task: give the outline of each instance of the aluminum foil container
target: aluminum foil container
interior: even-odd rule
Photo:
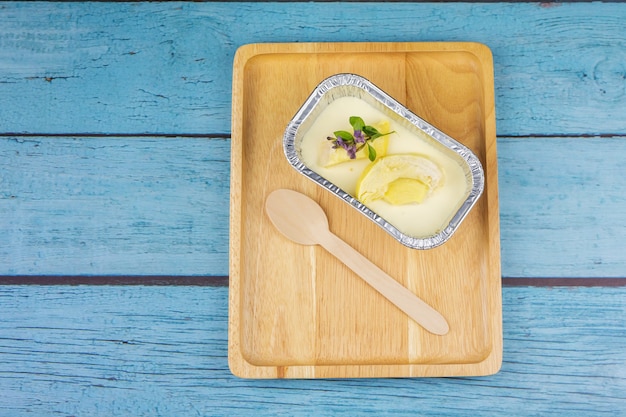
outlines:
[[[484,170],[477,156],[468,148],[425,121],[366,79],[354,74],[337,74],[326,79],[317,86],[289,123],[285,131],[283,139],[284,152],[289,162],[297,171],[343,200],[382,228],[405,246],[416,249],[431,249],[444,243],[451,237],[483,192],[484,186]],[[410,130],[424,132],[430,138],[462,167],[469,185],[466,198],[444,227],[433,236],[419,237],[409,236],[399,230],[376,213],[371,210],[354,197],[309,168],[301,160],[301,143],[305,134],[324,108],[335,100],[347,96],[353,96],[363,100],[386,115],[391,120]]]

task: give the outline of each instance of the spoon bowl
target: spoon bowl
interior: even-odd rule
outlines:
[[[289,239],[302,245],[314,245],[319,243],[318,235],[321,230],[328,230],[329,228],[327,217],[323,209],[313,200],[301,193],[285,189],[278,189],[271,193],[266,200],[266,211],[271,221],[278,230]]]

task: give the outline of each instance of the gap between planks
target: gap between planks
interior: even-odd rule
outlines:
[[[140,138],[196,138],[219,139],[230,139],[230,133],[44,133],[40,134],[36,133],[23,133],[10,132],[6,133],[0,133],[0,137],[17,138],[32,138],[47,137],[54,138],[54,137],[67,138],[131,138],[135,137]]]
[[[104,275],[94,276],[48,275],[17,275],[13,276],[0,276],[0,285],[57,285],[130,286],[136,285],[151,286],[212,286],[219,287],[228,286],[229,281],[228,276],[162,276],[122,275],[108,276]],[[626,277],[598,277],[578,278],[556,277],[502,277],[502,285],[506,287],[615,287],[626,286]]]
[[[231,133],[133,133],[97,133],[93,132],[73,133],[47,133],[17,132],[0,132],[0,137],[15,138],[45,137],[80,138],[103,138],[107,137],[116,138],[130,138],[134,137],[141,138],[196,138],[219,139],[231,139]],[[584,133],[570,134],[535,134],[513,135],[509,134],[503,135],[498,134],[497,138],[519,139],[523,140],[528,139],[547,139],[552,138],[556,139],[599,138],[614,139],[626,138],[626,134],[622,133],[612,133],[606,132],[595,134]]]

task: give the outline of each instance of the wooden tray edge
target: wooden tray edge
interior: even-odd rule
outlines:
[[[343,42],[338,43],[261,43],[242,45],[236,52],[233,64],[230,203],[229,286],[228,363],[233,375],[248,379],[278,379],[349,378],[483,376],[495,374],[501,369],[503,355],[502,314],[498,196],[493,59],[491,51],[486,45],[475,42],[366,42]],[[274,53],[358,52],[364,45],[380,47],[383,53],[393,44],[393,52],[413,52],[434,50],[441,51],[461,51],[473,53],[483,65],[485,71],[485,108],[489,110],[485,120],[485,134],[489,175],[487,180],[490,188],[488,205],[489,213],[490,259],[497,255],[496,270],[491,271],[489,285],[494,285],[493,292],[499,295],[492,306],[496,309],[491,316],[492,351],[483,361],[477,363],[428,365],[423,364],[315,366],[255,366],[245,360],[239,343],[240,315],[240,278],[241,210],[242,195],[232,190],[240,190],[242,185],[241,168],[241,150],[243,130],[240,106],[242,102],[245,63],[255,56]]]

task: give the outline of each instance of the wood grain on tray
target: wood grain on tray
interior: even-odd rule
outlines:
[[[488,48],[475,43],[362,43],[358,44],[289,44],[249,45],[239,49],[234,63],[231,192],[230,309],[229,358],[232,372],[243,377],[352,377],[481,375],[496,372],[500,367],[502,346],[499,233],[492,61]],[[423,251],[406,248],[344,202],[291,168],[282,151],[284,128],[317,84],[329,75],[348,71],[364,76],[414,112],[475,151],[485,168],[486,186],[482,197],[450,240],[439,248]],[[320,247],[301,246],[289,241],[273,228],[263,209],[267,194],[278,188],[294,189],[315,199],[328,214],[331,230],[403,285],[440,311],[450,323],[450,332],[444,336],[430,335]]]

